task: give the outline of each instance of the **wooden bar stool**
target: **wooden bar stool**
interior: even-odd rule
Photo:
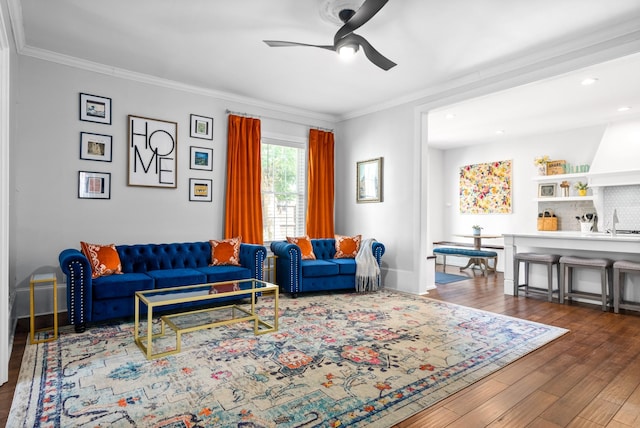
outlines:
[[[532,292],[535,293],[542,293],[546,294],[549,302],[553,300],[553,266],[556,265],[557,282],[560,286],[560,269],[558,264],[560,257],[559,255],[551,254],[527,253],[517,253],[514,257],[514,295],[517,296],[520,288],[524,288],[525,296]],[[547,285],[546,289],[538,287],[530,287],[529,282],[529,264],[544,264],[547,268]],[[524,283],[519,285],[519,268],[521,262],[524,262]]]
[[[608,301],[613,300],[613,280],[612,261],[608,259],[598,258],[589,258],[569,256],[562,256],[559,261],[561,270],[560,301],[563,304],[565,295],[565,283],[567,287],[566,292],[567,300],[576,297],[591,300],[599,300],[602,305],[602,310],[606,312]],[[576,291],[573,290],[573,268],[595,269],[600,271],[601,281],[601,294]],[[608,282],[609,290],[607,293],[607,277],[609,278]]]
[[[640,262],[636,262],[621,260],[613,263],[613,270],[614,306],[614,312],[619,313],[619,308],[640,311],[640,303],[626,301],[623,299],[623,295],[625,274],[640,274]]]

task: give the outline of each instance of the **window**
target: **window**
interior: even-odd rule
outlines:
[[[306,142],[302,141],[297,142],[288,140],[263,137],[261,146],[262,180],[261,188],[262,200],[264,236],[265,243],[270,241],[283,240],[288,236],[299,236],[304,234],[305,225],[306,161]]]

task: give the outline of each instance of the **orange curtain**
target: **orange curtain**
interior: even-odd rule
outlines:
[[[242,236],[242,242],[256,244],[263,244],[263,222],[261,200],[261,125],[259,119],[228,115],[227,176],[226,202],[225,213],[225,238]]]
[[[334,238],[334,133],[311,129],[309,136],[308,194],[308,204],[306,220],[306,233],[311,238]]]

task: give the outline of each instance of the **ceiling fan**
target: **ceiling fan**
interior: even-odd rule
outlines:
[[[350,50],[354,55],[361,46],[367,58],[374,64],[384,70],[388,70],[397,65],[397,64],[387,58],[380,53],[363,37],[354,33],[354,31],[366,23],[381,10],[381,9],[389,0],[366,0],[357,11],[350,9],[344,9],[339,12],[339,18],[345,23],[337,32],[334,37],[333,45],[317,45],[286,41],[268,40],[263,41],[271,47],[285,47],[300,46],[315,47],[330,50],[342,54],[344,49]]]

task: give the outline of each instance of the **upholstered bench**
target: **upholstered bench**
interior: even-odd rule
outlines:
[[[444,269],[446,269],[446,256],[468,257],[470,259],[468,265],[460,269],[466,268],[474,264],[480,267],[484,275],[487,276],[487,272],[490,271],[495,272],[497,264],[497,252],[493,251],[477,250],[473,249],[455,248],[444,247],[440,248],[435,248],[433,251],[434,254],[443,256],[443,261]],[[493,260],[493,267],[489,264],[489,260]]]

